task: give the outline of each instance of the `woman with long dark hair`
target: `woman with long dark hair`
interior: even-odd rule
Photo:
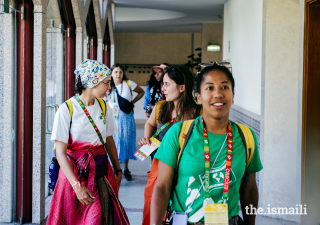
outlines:
[[[195,102],[193,94],[194,84],[193,74],[184,66],[178,66],[174,65],[166,68],[163,80],[163,91],[167,101],[159,101],[154,108],[150,117],[145,125],[145,129],[144,138],[138,142],[140,146],[150,144],[150,138],[152,137],[156,138],[161,142],[164,136],[174,123],[187,120],[198,117],[201,113],[201,107]],[[152,192],[158,176],[158,165],[159,161],[157,159],[153,159],[150,172],[148,172],[148,181],[145,188],[144,198],[143,225],[150,225],[150,207]],[[154,152],[151,156],[153,157]]]
[[[166,63],[164,63],[159,66],[153,66],[152,69],[153,71],[148,82],[148,83],[145,96],[144,105],[145,113],[148,118],[150,117],[152,110],[158,101],[165,100],[165,97],[162,90],[162,82],[164,74],[164,70],[170,65]]]
[[[112,109],[114,114],[115,121],[118,129],[118,133],[114,135],[114,138],[118,153],[120,164],[124,164],[124,168],[123,173],[127,181],[131,181],[132,177],[128,168],[129,159],[137,160],[134,154],[136,151],[136,128],[134,119],[133,110],[134,105],[138,100],[142,98],[145,93],[143,89],[134,82],[130,80],[126,77],[124,67],[120,64],[116,64],[111,67],[112,73],[112,90],[107,99],[109,105]],[[134,99],[132,92],[139,93]]]

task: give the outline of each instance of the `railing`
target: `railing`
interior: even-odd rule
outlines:
[[[54,116],[57,111],[59,107],[59,105],[55,104],[51,104],[53,105],[46,105],[46,134],[52,134],[52,128],[50,128],[50,116],[49,118],[50,112],[53,110],[49,110],[52,109],[54,110]]]

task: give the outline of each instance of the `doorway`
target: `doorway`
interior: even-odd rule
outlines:
[[[303,119],[302,142],[303,146],[302,157],[302,205],[306,204],[307,210],[307,215],[302,217],[302,224],[320,224],[320,162],[320,94],[319,90],[320,84],[320,65],[319,61],[320,57],[320,46],[319,42],[320,38],[320,0],[305,0],[305,19],[304,42],[304,60],[303,95]]]

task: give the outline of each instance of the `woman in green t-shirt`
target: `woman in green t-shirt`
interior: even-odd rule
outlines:
[[[245,207],[251,205],[256,208],[258,203],[258,191],[256,183],[255,173],[263,169],[260,159],[256,135],[251,129],[254,138],[255,150],[250,163],[246,169],[246,150],[235,122],[229,121],[230,109],[234,101],[234,79],[228,68],[215,63],[211,66],[207,67],[201,71],[197,78],[197,100],[203,107],[203,116],[195,119],[193,129],[180,161],[177,173],[178,179],[171,197],[173,210],[187,215],[188,224],[203,224],[205,217],[204,205],[217,204],[221,206],[228,205],[228,212],[223,215],[227,224],[229,219],[229,224],[244,224],[238,215],[239,211],[239,199],[241,203],[242,212],[246,212]],[[165,136],[155,156],[159,160],[158,179],[153,192],[151,204],[151,224],[161,224],[165,212],[170,198],[172,183],[179,151],[179,138],[182,122],[172,126]],[[255,224],[255,215],[248,215],[244,213],[245,224]],[[244,181],[245,169],[249,174],[249,180]],[[207,213],[206,218],[209,222],[209,218]]]

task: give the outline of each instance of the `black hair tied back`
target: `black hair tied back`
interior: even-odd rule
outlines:
[[[78,75],[76,79],[75,88],[75,94],[77,94],[81,95],[83,91],[85,88],[83,87],[80,75]]]

